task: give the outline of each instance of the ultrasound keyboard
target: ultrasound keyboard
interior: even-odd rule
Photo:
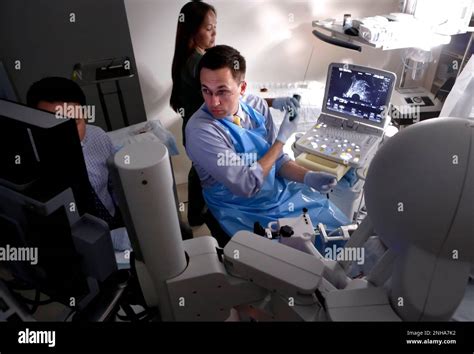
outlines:
[[[354,131],[345,130],[329,126],[324,123],[318,123],[300,139],[297,142],[298,147],[310,153],[322,155],[329,159],[351,165],[357,166],[364,161],[369,149],[378,137],[365,134],[360,134]]]

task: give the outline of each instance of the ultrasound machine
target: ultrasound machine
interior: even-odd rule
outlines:
[[[323,104],[322,113],[313,127],[295,143],[296,148],[311,155],[334,161],[340,164],[357,168],[363,166],[382,140],[385,129],[389,122],[387,115],[392,93],[396,80],[396,74],[387,71],[360,66],[340,63],[333,63],[329,67]]]

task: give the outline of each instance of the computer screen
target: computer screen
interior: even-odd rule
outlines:
[[[8,268],[14,279],[19,280],[66,304],[70,301],[70,297],[85,297],[89,291],[87,277],[99,268],[97,264],[102,265],[99,275],[105,274],[116,267],[112,244],[105,222],[98,225],[105,230],[100,235],[92,232],[97,221],[89,216],[94,210],[94,201],[75,121],[71,119],[59,119],[53,114],[8,101],[0,100],[0,248],[4,250],[13,249],[17,252],[29,250],[37,250],[37,263],[14,260],[0,264]]]
[[[392,73],[377,73],[372,70],[368,71],[361,70],[357,70],[350,66],[346,67],[342,66],[334,65],[330,71],[330,78],[327,91],[325,106],[326,110],[349,116],[369,122],[377,123],[381,123],[385,116],[390,100],[395,77]]]
[[[35,109],[16,103],[0,100],[0,160],[2,167],[0,171],[0,183],[16,190],[30,197],[40,201],[47,200],[52,196],[68,188],[72,189],[80,214],[87,212],[93,214],[94,201],[91,195],[92,188],[90,184],[75,122],[72,120],[58,119],[51,113]]]

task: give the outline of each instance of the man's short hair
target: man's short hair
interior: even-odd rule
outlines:
[[[31,107],[36,107],[40,101],[53,102],[68,102],[77,103],[81,105],[86,105],[86,99],[82,90],[76,82],[62,77],[46,77],[32,84],[27,93],[27,105]]]
[[[245,76],[246,68],[246,63],[245,58],[241,55],[239,51],[229,46],[225,45],[217,45],[207,50],[203,57],[201,59],[199,63],[199,73],[203,67],[212,70],[216,70],[224,68],[230,68],[232,75],[235,80],[239,81]]]

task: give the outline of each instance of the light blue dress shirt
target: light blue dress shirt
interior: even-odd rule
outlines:
[[[95,192],[112,217],[115,215],[115,205],[111,194],[109,190],[110,186],[109,181],[109,173],[107,165],[107,159],[114,154],[114,149],[111,140],[101,128],[91,125],[86,125],[86,131],[85,136],[81,143],[85,162],[88,174],[89,180]]]
[[[186,127],[186,151],[194,166],[200,178],[203,188],[210,187],[218,183],[225,185],[234,195],[250,197],[259,191],[264,181],[262,168],[258,163],[254,166],[249,166],[239,163],[223,166],[219,162],[223,154],[228,156],[237,153],[231,138],[222,124],[209,113],[199,109],[191,118]],[[265,100],[257,96],[247,95],[240,99],[246,103],[264,116],[267,135],[266,139],[271,146],[276,138],[275,126],[268,106]],[[246,129],[253,128],[254,123],[240,107],[236,114],[241,118],[241,126]],[[288,155],[282,153],[276,162],[276,171],[283,165],[291,159]],[[224,118],[233,121],[233,116]]]

